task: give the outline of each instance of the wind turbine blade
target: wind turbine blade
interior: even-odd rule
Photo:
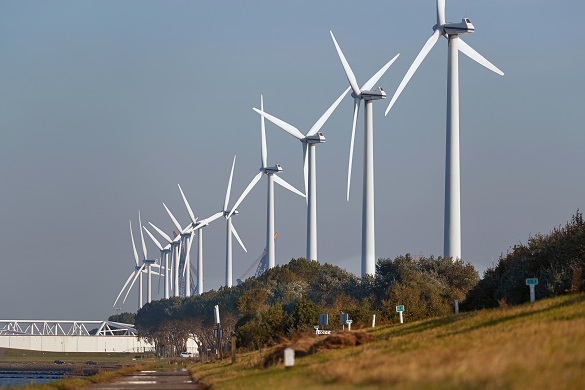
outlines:
[[[484,57],[467,44],[459,37],[459,44],[458,46],[459,50],[470,58],[492,71],[502,76],[505,74],[502,71],[490,62]]]
[[[274,182],[278,184],[292,192],[300,196],[305,197],[306,197],[306,194],[298,190],[283,179],[277,175],[273,175]]]
[[[140,211],[139,212],[139,227],[140,231],[141,241],[143,251],[144,259],[147,259],[148,257],[147,250],[146,246],[142,229],[140,227],[142,227]]]
[[[210,217],[205,219],[202,221],[201,221],[203,226],[206,226],[212,222],[223,216],[225,216],[224,215],[223,211],[215,214]]]
[[[445,0],[437,0],[437,22],[438,26],[441,26],[445,24]]]
[[[262,115],[267,119],[284,130],[291,135],[299,140],[303,140],[305,137],[297,128],[265,112],[259,110],[255,108],[252,109],[261,115]]]
[[[137,267],[139,264],[139,259],[135,244],[135,243],[132,230],[132,225],[130,220],[130,231],[132,244],[134,257],[136,265]]]
[[[265,115],[261,114],[261,156],[262,168],[266,168],[267,166],[267,147],[266,143],[265,126],[265,121],[264,116]],[[261,94],[261,111],[264,112],[263,97]]]
[[[401,54],[398,54],[395,56],[387,63],[375,74],[362,86],[362,90],[371,90],[388,69],[396,60],[399,56]]]
[[[355,136],[355,132],[359,110],[360,104],[360,100],[354,97],[354,110],[353,123],[350,143],[349,160],[348,166],[347,189],[347,201],[349,201],[351,178],[352,169],[353,155]]]
[[[260,171],[252,180],[241,195],[239,199],[237,200],[232,209],[228,215],[228,219],[230,217],[248,194],[251,190],[258,182],[261,178],[264,172]]]
[[[303,147],[303,171],[304,177],[305,193],[307,196],[308,192],[308,144],[305,142],[302,143]],[[308,199],[307,197],[307,201],[308,203]]]
[[[347,77],[350,85],[353,91],[356,96],[360,96],[361,91],[360,90],[356,79],[354,74],[351,69],[336,40],[331,30],[330,33],[337,51],[339,57]]]
[[[138,277],[141,273],[145,266],[144,262],[139,269],[135,271],[135,274],[133,279],[132,282],[128,288],[128,289],[122,303],[125,303],[125,301]]]
[[[440,37],[440,33],[439,30],[435,30],[435,31],[427,41],[421,50],[408,70],[392,98],[389,105],[385,111],[385,115],[387,115],[396,101],[399,96],[407,84],[422,62],[437,42]]]
[[[306,136],[312,136],[316,134],[321,128],[328,119],[333,112],[337,107],[351,88],[349,86],[338,98],[310,129],[306,134]]]
[[[163,205],[164,207],[178,231],[182,231],[182,228],[179,223],[171,212],[168,208],[164,202]]]
[[[161,252],[163,249],[163,248],[159,241],[154,237],[154,236],[146,227],[142,226],[142,227],[147,233],[155,244],[159,249]]]
[[[113,307],[115,307],[121,295],[130,281],[133,276],[134,276],[135,272],[134,270],[130,275],[120,291],[114,303]]]
[[[231,190],[233,174],[236,160],[236,156],[234,156],[233,162],[229,179],[224,203],[223,211],[226,212],[228,207]]]
[[[247,250],[245,246],[239,236],[234,226],[232,224],[231,227],[231,231],[243,249],[247,254]]]
[[[173,240],[165,233],[160,229],[150,222],[148,223],[166,240],[169,244],[173,242]]]
[[[196,223],[197,219],[190,206],[188,201],[187,201],[186,197],[183,192],[181,187],[179,183],[178,185],[179,189],[184,202],[186,206],[188,212],[191,219],[192,223]],[[180,226],[178,229],[181,230]]]

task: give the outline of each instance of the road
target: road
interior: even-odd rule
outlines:
[[[126,376],[119,378],[113,382],[97,384],[88,388],[93,390],[95,389],[106,390],[137,389],[146,390],[150,389],[165,390],[182,390],[207,389],[204,385],[194,382],[189,375],[188,371],[184,370],[175,370],[171,371],[167,370],[155,371],[142,371],[133,375]]]

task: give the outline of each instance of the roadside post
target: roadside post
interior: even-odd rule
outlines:
[[[457,299],[455,299],[454,304],[454,309],[455,315],[458,315],[459,313],[459,300]]]
[[[351,328],[352,320],[349,320],[349,318],[346,322],[348,325],[348,331],[351,331]]]
[[[399,314],[399,319],[401,324],[403,324],[403,317],[404,305],[398,305],[397,307],[396,305],[396,310]]]
[[[216,330],[215,335],[217,338],[217,355],[218,359],[222,360],[223,357],[221,345],[221,338],[222,334],[221,327],[219,309],[219,305],[215,305],[214,310],[214,314],[216,326]]]
[[[372,327],[375,327],[376,316],[377,315],[373,314],[372,323]]]
[[[294,366],[295,362],[295,353],[294,349],[289,347],[284,350],[284,361],[285,369],[291,368]]]
[[[232,342],[231,347],[232,359],[232,363],[233,365],[236,361],[236,351],[237,347],[236,345],[237,339],[235,333],[232,333]]]
[[[317,326],[314,326],[316,336],[317,335],[319,334],[319,325],[315,325]]]
[[[538,278],[527,278],[525,282],[526,282],[526,285],[528,285],[530,290],[530,302],[533,303],[535,302],[535,286],[538,285]]]
[[[345,325],[349,319],[348,314],[346,313],[341,312],[340,315],[340,323],[342,326],[343,331],[345,331]]]

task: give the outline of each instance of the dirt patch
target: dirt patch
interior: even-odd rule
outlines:
[[[320,337],[313,335],[302,335],[292,340],[282,339],[280,345],[276,346],[264,359],[263,364],[265,368],[279,364],[284,361],[284,350],[287,348],[293,348],[295,352],[295,357],[303,357],[324,350],[338,349],[362,345],[372,341],[373,337],[369,332],[362,331],[335,333],[324,337]]]

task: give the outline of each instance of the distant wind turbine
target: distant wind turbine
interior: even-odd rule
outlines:
[[[272,167],[267,167],[267,149],[265,131],[265,120],[263,115],[261,115],[261,163],[260,172],[254,177],[234,205],[228,216],[228,219],[235,212],[237,208],[253,188],[260,180],[264,173],[267,177],[267,214],[266,237],[266,246],[268,249],[268,258],[269,268],[273,268],[275,265],[274,227],[274,182],[294,193],[305,198],[306,195],[275,174],[282,172],[282,167],[278,164]],[[263,104],[263,99],[261,95],[261,111],[264,111]]]
[[[450,257],[454,260],[461,259],[461,228],[460,205],[460,172],[459,117],[459,91],[458,52],[460,51],[475,61],[492,71],[503,76],[504,73],[463,41],[458,35],[472,33],[476,30],[468,18],[464,18],[460,23],[445,23],[445,0],[437,0],[437,22],[433,27],[433,33],[417,56],[404,77],[394,95],[385,113],[387,115],[401,93],[426,56],[438,41],[442,34],[448,41],[447,107],[446,136],[445,194],[444,235],[444,258]]]
[[[303,164],[304,170],[305,192],[307,196],[307,239],[306,260],[317,260],[317,196],[316,187],[317,183],[316,174],[316,145],[325,142],[325,136],[319,131],[350,89],[349,86],[330,107],[304,135],[299,129],[269,114],[255,108],[254,110],[279,127],[300,141],[303,147]]]

